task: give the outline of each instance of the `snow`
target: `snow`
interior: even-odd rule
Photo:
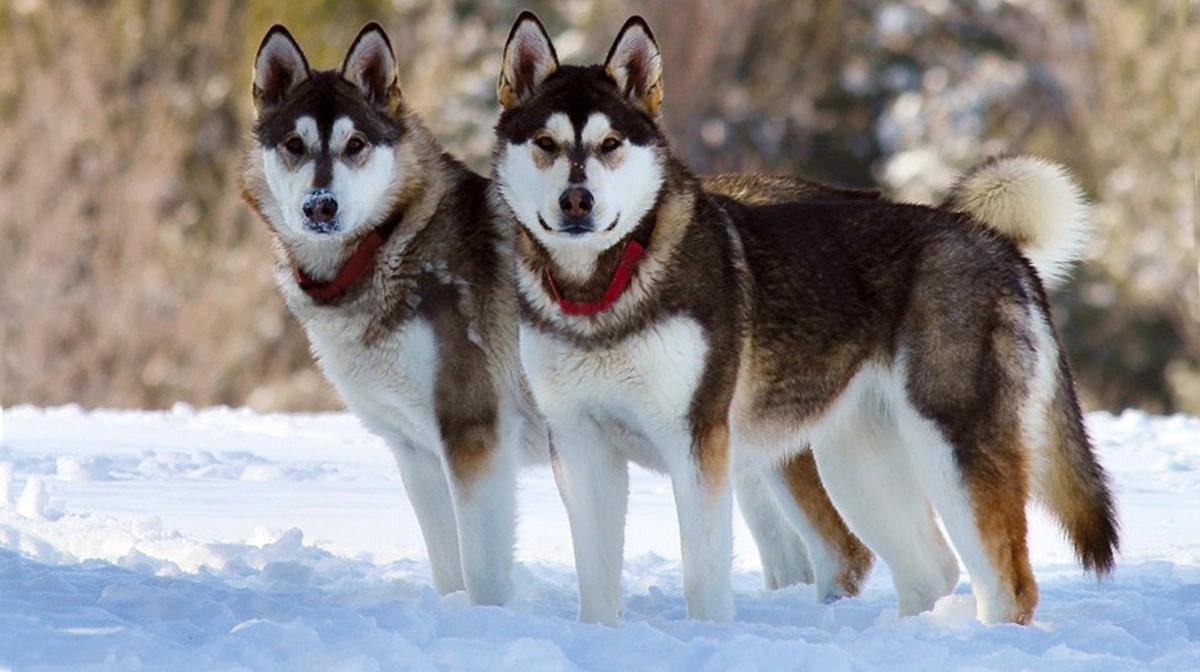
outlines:
[[[756,550],[739,518],[735,534],[736,622],[715,624],[685,620],[674,509],[668,483],[660,475],[633,471],[625,570],[626,624],[618,629],[575,623],[575,582],[566,520],[548,469],[527,469],[521,476],[515,602],[508,608],[469,606],[463,594],[437,596],[416,523],[392,459],[384,446],[348,414],[264,415],[242,409],[194,409],[182,405],[166,412],[85,411],[78,408],[11,407],[0,416],[0,670],[512,670],[970,670],[1195,670],[1200,666],[1200,418],[1094,413],[1087,418],[1101,458],[1116,480],[1125,542],[1115,577],[1100,583],[1080,570],[1051,520],[1033,511],[1029,543],[1042,597],[1033,625],[985,627],[977,623],[966,579],[930,613],[898,619],[887,567],[878,564],[860,597],[825,605],[815,603],[812,586],[763,591]]]

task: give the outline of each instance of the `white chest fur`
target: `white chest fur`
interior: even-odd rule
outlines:
[[[552,426],[562,423],[574,426],[590,422],[630,453],[626,457],[652,468],[661,468],[663,460],[653,439],[665,431],[674,433],[686,420],[705,364],[708,347],[702,327],[691,318],[677,317],[660,323],[608,347],[584,349],[524,324],[521,330],[521,357],[537,404]]]
[[[363,343],[361,326],[341,320],[312,320],[304,324],[314,351],[324,371],[350,409],[373,431],[382,435],[395,445],[410,443],[441,452],[440,437],[434,407],[434,398],[437,352],[433,330],[427,321],[415,319],[370,346]]]

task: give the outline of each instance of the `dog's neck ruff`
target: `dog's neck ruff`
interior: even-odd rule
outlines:
[[[402,217],[397,216],[389,219],[369,233],[358,245],[352,254],[333,279],[327,282],[317,281],[311,278],[297,265],[295,269],[295,276],[301,290],[316,301],[327,302],[338,298],[357,282],[367,268],[379,249],[383,247],[397,227]]]
[[[601,299],[588,302],[574,302],[562,296],[555,285],[548,267],[545,271],[546,280],[562,312],[567,315],[591,315],[604,311],[614,303],[627,288],[632,278],[633,270],[643,255],[644,247],[636,240],[631,239],[627,242],[612,279]]]
[[[653,212],[638,228],[637,232],[626,243],[611,280],[600,300],[584,302],[576,302],[563,297],[554,282],[548,266],[544,271],[546,282],[564,315],[585,316],[600,313],[612,306],[628,287],[632,280],[634,270],[643,256],[655,224]]]

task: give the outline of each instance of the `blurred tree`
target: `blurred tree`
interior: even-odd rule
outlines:
[[[1196,259],[1200,238],[1196,215],[1196,174],[1200,145],[1200,14],[1186,2],[1145,3],[1134,0],[1105,0],[1085,3],[1080,31],[1091,37],[1077,54],[1062,54],[1072,68],[1060,73],[1071,94],[1071,119],[1082,141],[1081,164],[1087,167],[1096,192],[1095,220],[1099,229],[1093,255],[1072,297],[1066,334],[1076,359],[1085,362],[1082,383],[1107,407],[1141,406],[1159,411],[1200,410],[1200,265]]]
[[[528,6],[544,19],[565,62],[597,62],[629,13],[644,13],[665,52],[666,124],[675,149],[697,170],[798,172],[848,185],[881,184],[899,199],[934,201],[958,173],[992,153],[1033,152],[1061,161],[1077,171],[1096,203],[1097,237],[1076,281],[1053,298],[1089,407],[1200,410],[1200,277],[1196,259],[1195,170],[1200,138],[1200,20],[1191,2],[982,0],[882,2],[863,0],[699,0],[692,2],[458,0],[439,4],[417,0],[267,1],[17,0],[0,6],[0,177],[0,402],[158,407],[180,401],[297,409],[332,408],[337,400],[317,373],[302,336],[274,292],[268,235],[240,202],[236,172],[251,120],[248,73],[260,39],[273,22],[288,25],[315,67],[335,67],[363,22],[379,20],[393,37],[404,95],[446,145],[479,171],[488,168],[501,46],[518,11]]]

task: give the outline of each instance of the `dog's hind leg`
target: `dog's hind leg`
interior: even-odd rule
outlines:
[[[926,291],[939,300],[913,316],[924,331],[915,334],[900,360],[892,386],[891,404],[904,448],[926,495],[930,498],[969,574],[979,620],[986,624],[1004,622],[1029,623],[1039,597],[1028,555],[1026,509],[1030,494],[1030,443],[1041,420],[1047,418],[1046,400],[1052,395],[1056,360],[1048,337],[1039,340],[1038,330],[1047,328],[1031,316],[1018,291],[991,302],[986,318],[965,323],[954,309],[961,305],[939,285]],[[947,334],[954,334],[956,347],[946,347]]]
[[[552,465],[557,485],[568,515],[580,595],[578,619],[583,622],[592,622],[615,626],[619,624],[622,612],[621,577],[624,543],[624,529],[628,500],[629,478],[626,460],[603,439],[600,430],[592,423],[586,421],[574,426],[551,423],[551,440],[554,447]]]
[[[418,521],[430,560],[434,586],[440,595],[465,589],[453,500],[441,458],[432,451],[411,445],[401,445],[393,449],[401,477]]]
[[[1028,489],[1027,480],[1022,470],[1000,454],[1016,455],[1020,440],[1014,436],[1007,442],[978,446],[975,460],[956,459],[954,447],[932,421],[919,416],[911,408],[899,422],[901,435],[924,490],[932,500],[969,575],[979,620],[986,624],[1005,622],[1029,623],[1037,601],[1037,588],[1028,559],[1025,510]]]
[[[795,455],[764,477],[764,481],[771,489],[782,514],[804,541],[813,570],[817,600],[828,603],[841,597],[857,595],[873,563],[873,555],[860,540],[852,534],[832,503],[823,485],[811,449]]]
[[[812,446],[822,480],[831,499],[851,530],[886,562],[891,572],[898,599],[898,613],[905,616],[929,610],[937,599],[952,592],[959,575],[958,562],[939,529],[932,509],[923,494],[905,453],[887,419],[860,417],[839,423],[813,436]]]
[[[772,590],[800,583],[812,583],[814,578],[805,543],[784,516],[764,479],[764,475],[752,470],[743,470],[736,478],[735,492],[740,510],[758,550],[762,566],[765,587]]]

